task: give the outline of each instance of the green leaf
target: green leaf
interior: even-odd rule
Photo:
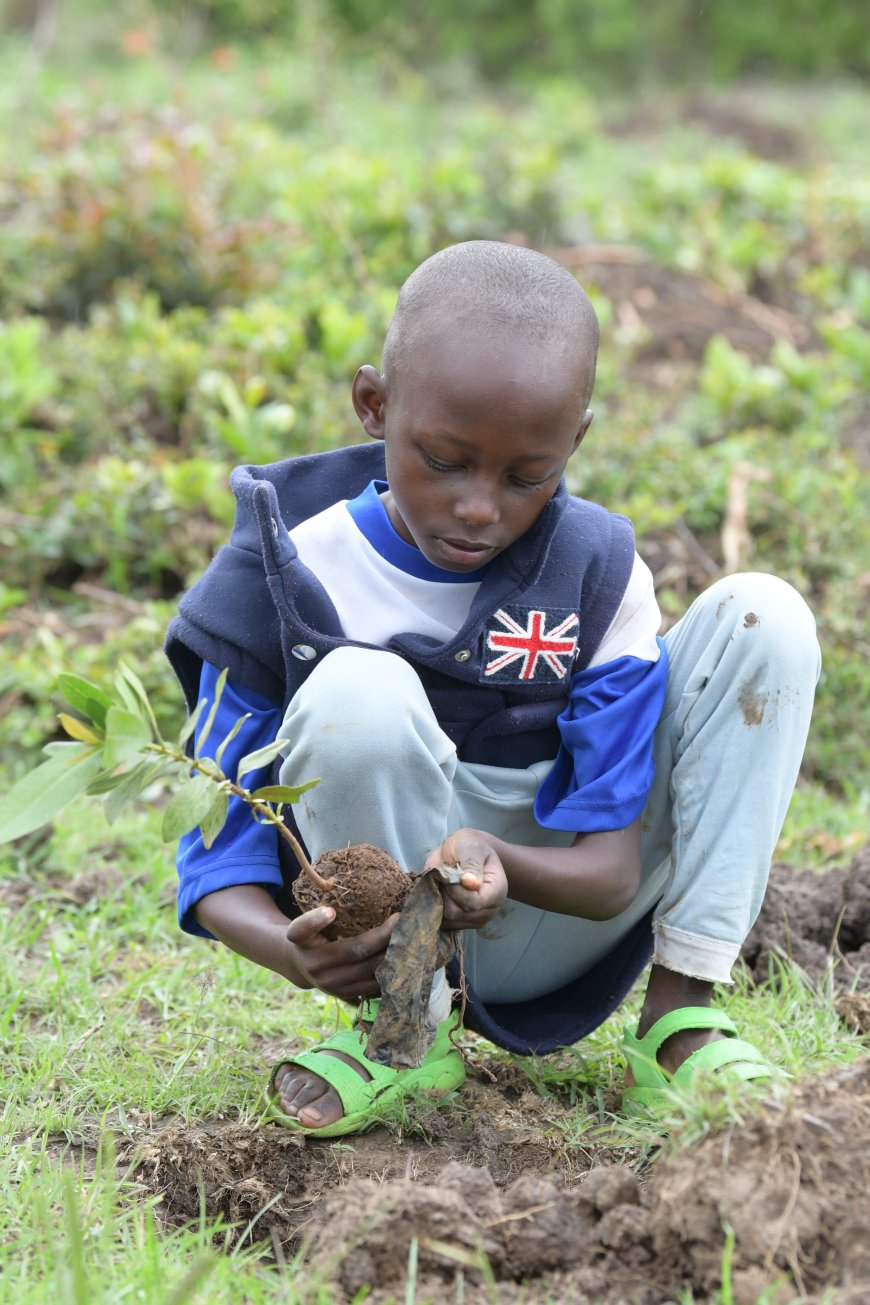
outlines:
[[[58,687],[66,702],[75,710],[85,716],[100,728],[104,727],[106,714],[113,702],[108,694],[98,686],[87,680],[71,673],[61,673],[58,678]]]
[[[178,739],[178,745],[179,749],[183,750],[187,742],[194,733],[200,717],[208,701],[206,698],[202,698],[193,711],[188,717],[181,730]]]
[[[205,847],[210,848],[224,826],[226,820],[228,808],[228,795],[217,788],[215,792],[215,799],[210,809],[199,822]]]
[[[236,737],[245,721],[250,719],[251,713],[247,713],[236,721],[232,728],[222,741],[215,753],[215,761],[220,766],[226,748],[232,740]]]
[[[73,799],[84,791],[100,770],[103,764],[100,751],[81,745],[81,750],[74,755],[69,752],[55,754],[12,786],[0,802],[0,842],[6,842],[31,832],[50,822]]]
[[[108,770],[114,769],[117,765],[138,755],[151,740],[151,732],[146,721],[139,715],[113,705],[107,712],[106,721],[106,737],[103,749],[103,763]]]
[[[314,779],[294,787],[279,785],[272,785],[259,788],[252,793],[252,797],[262,801],[274,803],[295,803],[303,793],[320,783],[319,779]]]
[[[228,676],[228,669],[224,668],[221,672],[216,683],[214,698],[210,709],[198,739],[194,755],[198,758],[211,730]]]
[[[102,796],[111,791],[125,780],[127,772],[121,771],[112,772],[104,771],[98,775],[89,785],[86,791],[88,796]]]
[[[93,750],[93,746],[82,742],[75,742],[69,740],[53,741],[47,744],[41,750],[47,756],[61,755],[71,758],[90,754]]]
[[[176,791],[166,808],[162,829],[163,841],[172,842],[207,818],[214,803],[215,788],[211,781],[201,777],[193,777],[184,782]]]
[[[150,725],[154,738],[160,738],[160,732],[147,693],[140,679],[124,661],[119,661],[119,672],[131,689],[144,711]]]
[[[131,688],[119,670],[115,676],[114,682],[118,695],[127,711],[143,719],[142,708],[137,696]]]
[[[278,739],[247,755],[240,760],[237,771],[237,782],[241,783],[242,776],[269,764],[282,752],[289,742],[285,739]]]
[[[127,804],[139,796],[157,777],[164,768],[164,761],[143,760],[122,776],[121,782],[108,795],[103,804],[108,823],[112,825]]]

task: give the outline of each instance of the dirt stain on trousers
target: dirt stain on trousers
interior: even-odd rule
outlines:
[[[759,687],[763,672],[760,667],[753,677],[742,684],[738,692],[738,702],[744,722],[747,726],[759,726],[763,722],[770,695]]]

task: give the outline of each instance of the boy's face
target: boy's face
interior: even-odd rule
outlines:
[[[475,337],[464,332],[427,339],[426,349],[403,361],[400,376],[381,377],[373,367],[362,367],[353,384],[353,404],[369,436],[384,440],[389,490],[383,499],[395,531],[436,566],[455,572],[470,572],[490,561],[531,528],[558,487],[565,465],[585,434],[593,414],[585,409],[588,381],[545,346]]]

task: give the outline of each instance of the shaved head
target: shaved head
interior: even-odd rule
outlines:
[[[472,333],[478,339],[486,336],[496,347],[500,341],[545,348],[556,361],[575,374],[579,402],[585,406],[593,388],[599,336],[597,317],[587,296],[567,270],[547,256],[524,247],[492,241],[470,241],[445,248],[422,263],[403,284],[385,342],[382,367],[388,388],[400,380],[406,359],[413,357],[435,340]]]

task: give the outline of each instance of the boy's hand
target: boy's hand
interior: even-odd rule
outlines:
[[[480,929],[489,922],[507,898],[508,885],[507,878],[500,859],[486,834],[480,830],[465,828],[452,833],[427,858],[425,870],[440,865],[456,865],[464,871],[461,883],[441,886],[444,897],[444,927],[450,929]]]
[[[399,917],[397,913],[390,916],[382,925],[351,938],[332,940],[325,939],[323,932],[335,918],[334,909],[328,906],[321,906],[299,916],[290,923],[286,936],[291,947],[293,968],[300,973],[294,980],[299,987],[312,987],[351,1002],[380,995],[380,989],[373,975],[383,960],[392,930]]]

